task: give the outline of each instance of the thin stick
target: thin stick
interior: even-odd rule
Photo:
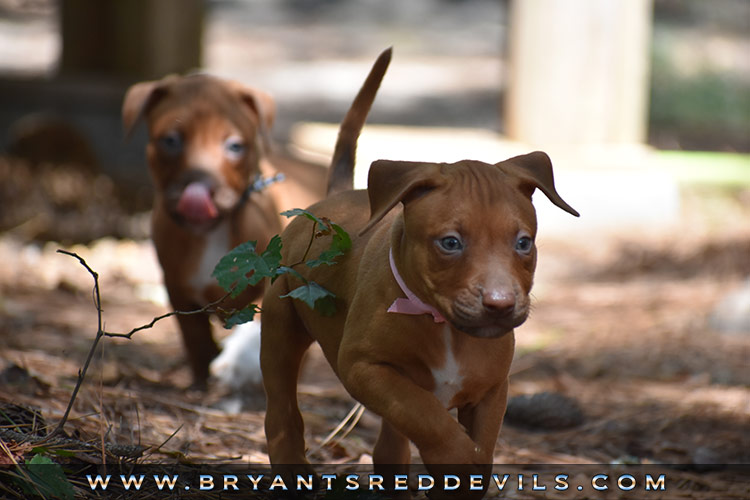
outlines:
[[[103,383],[104,349],[105,343],[100,352],[100,366],[99,389],[99,417],[100,435],[101,447],[102,465],[106,465],[105,437],[104,428],[104,421],[105,417],[103,403]]]
[[[87,358],[83,367],[78,373],[78,378],[66,410],[61,420],[51,434],[53,436],[63,433],[64,427],[90,364],[94,353],[100,340],[104,335],[102,327],[102,313],[100,297],[99,280],[98,273],[91,269],[84,259],[75,253],[60,249],[57,252],[76,258],[86,270],[90,273],[94,280],[94,302],[97,310],[98,322],[98,326],[96,336],[89,351]]]
[[[182,428],[184,424],[180,424],[178,428],[174,430],[174,432],[164,441],[157,447],[153,449],[153,452],[160,451],[162,447],[166,445]]]
[[[334,443],[338,443],[347,437],[356,426],[359,422],[365,410],[365,408],[362,404],[358,404],[359,406],[355,416],[351,419],[347,427],[342,431],[340,436],[336,440]]]
[[[304,263],[306,259],[308,254],[310,251],[316,237],[317,231],[317,222],[313,221],[312,228],[312,233],[306,249],[301,259],[297,262],[287,267],[293,268]]]
[[[360,403],[356,403],[350,410],[349,412],[339,423],[323,440],[319,445],[312,453],[315,453],[319,451],[330,443],[334,442],[335,444],[348,435],[360,419],[364,411],[364,406]],[[346,427],[346,429],[341,437],[334,441],[333,440],[340,431]]]
[[[199,309],[188,311],[171,311],[162,315],[153,318],[152,321],[147,324],[137,327],[126,333],[103,332],[104,336],[115,338],[124,338],[131,339],[136,332],[148,329],[153,328],[157,322],[172,316],[183,315],[191,315],[215,311],[214,307],[215,307],[230,297],[232,291],[230,291],[216,301],[210,303]],[[222,311],[223,312],[232,312],[230,311]]]
[[[84,259],[74,252],[58,249],[57,252],[77,259],[93,278],[94,282],[93,296],[98,318],[97,331],[95,338],[90,349],[83,367],[78,373],[78,378],[66,410],[61,420],[52,432],[50,436],[64,434],[64,426],[67,421],[73,405],[84,380],[88,369],[99,342],[102,337],[107,337],[132,338],[133,334],[139,331],[151,328],[159,321],[168,317],[178,315],[186,315],[197,314],[207,312],[225,300],[231,295],[232,290],[219,299],[199,309],[190,311],[173,311],[154,318],[150,323],[136,328],[127,333],[113,333],[104,331],[103,325],[101,301],[99,281],[99,275],[87,263]]]

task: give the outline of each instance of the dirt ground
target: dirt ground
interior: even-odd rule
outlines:
[[[516,331],[517,347],[510,388],[512,396],[551,393],[563,396],[583,413],[572,427],[560,428],[506,421],[496,448],[496,464],[602,464],[621,463],[701,465],[669,469],[669,492],[660,498],[746,498],[750,491],[748,468],[726,469],[721,464],[750,464],[750,333],[726,334],[712,329],[711,313],[718,302],[750,276],[750,199],[748,191],[686,190],[681,223],[661,230],[618,229],[539,241],[539,263],[531,318]],[[94,463],[133,460],[142,463],[266,463],[262,391],[250,387],[241,399],[216,386],[207,394],[188,390],[189,376],[174,320],[170,318],[134,335],[133,340],[103,338],[65,428],[68,436],[94,447],[76,449],[75,460]],[[49,428],[60,422],[97,330],[97,317],[92,296],[93,278],[75,259],[55,252],[62,244],[26,240],[23,223],[0,235],[0,402],[5,416],[14,408],[37,409]],[[86,245],[67,246],[99,273],[105,330],[125,332],[167,311],[154,252],[148,240],[99,238]],[[310,351],[300,389],[311,460],[318,463],[369,463],[379,419],[366,411],[349,434],[324,444],[325,438],[348,413],[355,402],[346,394],[317,350]],[[5,438],[0,464],[30,456],[31,445]],[[553,406],[532,408],[537,423],[545,413],[565,421],[567,409]],[[517,498],[560,498],[526,491],[516,493]],[[142,445],[127,453],[112,445]],[[218,335],[227,335],[217,324]]]

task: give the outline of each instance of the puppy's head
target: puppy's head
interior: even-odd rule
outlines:
[[[269,131],[274,119],[274,106],[272,98],[263,92],[229,81],[224,81],[205,75],[193,75],[185,77],[170,76],[161,80],[136,84],[129,89],[123,103],[123,125],[128,135],[141,118],[147,122],[149,133],[147,156],[152,177],[168,212],[178,222],[195,231],[201,231],[212,227],[224,216],[244,201],[243,195],[259,170],[260,158],[269,145]]]
[[[456,329],[477,337],[498,337],[523,323],[529,314],[529,298],[536,262],[535,242],[537,223],[531,195],[538,188],[557,206],[574,215],[579,216],[555,191],[550,159],[545,153],[535,152],[492,165],[469,160],[451,164],[378,161],[371,166],[368,187],[372,216],[363,233],[374,225],[400,201],[404,206],[402,219],[397,219],[392,241],[394,256],[406,284],[422,300],[436,307]]]

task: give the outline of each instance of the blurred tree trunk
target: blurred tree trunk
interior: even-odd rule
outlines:
[[[201,56],[204,10],[204,0],[62,0],[61,9],[62,54],[60,72],[67,75],[75,74],[117,77],[129,79],[145,79],[161,77],[168,73],[183,72],[198,68],[201,64]]]

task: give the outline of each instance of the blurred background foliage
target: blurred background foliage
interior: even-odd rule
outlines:
[[[154,59],[175,63],[170,51],[191,52],[187,46],[200,48],[190,55],[203,70],[263,88],[276,96],[278,111],[273,136],[282,147],[292,141],[292,131],[297,123],[318,122],[336,123],[343,115],[355,86],[379,50],[394,44],[398,63],[391,68],[368,123],[414,126],[456,127],[485,132],[499,142],[510,136],[504,106],[512,70],[509,56],[511,0],[279,0],[185,0],[192,8],[177,11],[187,22],[173,34],[186,44],[160,42],[158,36],[179,19],[168,22],[159,6],[175,5],[173,0],[114,0],[104,5],[83,0],[0,0],[0,180],[0,231],[12,229],[30,240],[89,241],[104,236],[143,238],[148,236],[147,212],[151,203],[151,184],[144,163],[145,130],[142,126],[131,141],[123,142],[119,114],[124,89],[135,81],[163,76],[163,72],[148,77],[126,73],[134,59]],[[750,0],[653,0],[650,60],[647,145],[656,149],[652,166],[668,171],[680,184],[721,185],[747,190],[750,178]],[[65,66],[63,52],[65,6],[79,6],[69,31],[82,30],[74,45],[87,47],[101,38],[107,43],[95,55],[104,67],[75,72]],[[116,10],[103,16],[111,25],[87,31],[89,11],[130,7],[149,23],[124,22]],[[623,157],[617,153],[606,156],[602,163]]]
[[[746,0],[721,0],[717,2],[707,2],[700,0],[655,0],[652,48],[652,71],[649,128],[649,141],[657,147],[664,149],[704,150],[750,152],[750,3]]]
[[[343,59],[368,55],[385,43],[397,45],[401,51],[422,52],[426,57],[492,55],[502,60],[507,49],[508,0],[415,0],[404,6],[399,2],[382,2],[327,0],[280,0],[271,4],[254,0],[206,0],[206,27],[204,31],[204,56],[211,51],[206,45],[225,36],[241,24],[248,33],[254,31],[273,36],[274,29],[281,36],[262,47],[246,47],[256,57],[287,57],[291,59],[330,58],[334,54]],[[658,148],[672,149],[750,152],[750,0],[654,0],[649,128],[649,142]],[[36,75],[48,76],[54,73],[60,58],[59,0],[0,0],[0,76]],[[326,28],[336,27],[347,43],[326,36]],[[293,27],[292,35],[277,28],[283,25]],[[487,126],[487,117],[477,117],[478,125]],[[0,147],[8,140],[3,129]],[[461,124],[471,123],[469,118],[463,118]]]

